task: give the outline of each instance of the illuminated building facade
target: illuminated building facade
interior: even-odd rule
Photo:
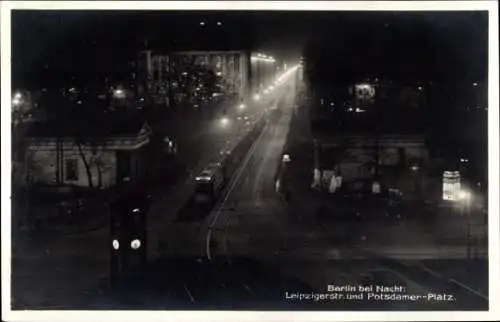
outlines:
[[[287,66],[279,64],[275,58],[261,53],[254,53],[247,51],[180,51],[167,54],[157,54],[150,51],[141,51],[138,55],[136,77],[138,97],[146,97],[153,103],[167,106],[188,104],[196,107],[227,99],[246,100],[253,93],[259,92],[274,81],[278,74],[285,71]]]
[[[243,51],[191,51],[175,52],[164,55],[157,54],[150,51],[144,51],[139,54],[137,68],[138,95],[148,96],[154,103],[169,106],[173,103],[182,104],[186,103],[196,105],[201,105],[227,98],[236,98],[242,100],[250,93],[250,53]]]

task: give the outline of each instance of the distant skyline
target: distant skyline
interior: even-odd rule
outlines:
[[[82,73],[103,72],[116,73],[127,69],[126,63],[135,59],[135,54],[147,44],[150,49],[166,50],[174,49],[250,49],[266,51],[275,56],[290,59],[304,54],[317,73],[342,77],[360,77],[371,74],[399,78],[474,79],[485,80],[487,73],[487,33],[488,27],[487,12],[297,12],[271,11],[239,12],[233,11],[181,12],[79,11],[12,11],[12,44],[13,72],[18,75],[48,68],[56,72]]]

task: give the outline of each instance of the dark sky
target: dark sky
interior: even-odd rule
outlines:
[[[359,77],[370,74],[385,75],[396,78],[442,78],[446,79],[467,78],[485,79],[487,67],[487,12],[424,13],[360,12],[153,12],[88,11],[84,12],[13,11],[12,24],[12,44],[13,70],[15,74],[33,73],[47,65],[50,70],[82,73],[100,72],[109,73],[125,69],[125,63],[133,59],[138,49],[143,48],[145,38],[150,48],[159,50],[178,49],[253,49],[267,52],[277,57],[298,57],[302,52],[318,74]],[[199,21],[205,21],[205,27],[200,27]],[[218,21],[222,22],[222,26],[217,26]]]

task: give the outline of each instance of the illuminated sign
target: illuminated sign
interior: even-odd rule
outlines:
[[[460,183],[460,175],[459,171],[445,171],[443,174],[443,200],[447,200],[454,201],[460,199],[460,190],[461,192]]]

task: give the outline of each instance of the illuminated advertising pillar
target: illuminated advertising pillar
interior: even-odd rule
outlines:
[[[459,200],[460,196],[460,175],[459,171],[444,171],[443,176],[443,200],[454,201]]]

